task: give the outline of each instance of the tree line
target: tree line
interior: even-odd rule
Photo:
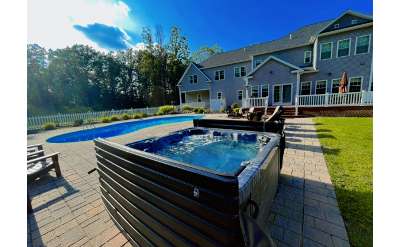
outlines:
[[[28,115],[37,115],[42,114],[104,110],[130,108],[139,108],[149,106],[156,106],[179,103],[179,93],[176,85],[190,61],[200,62],[212,55],[222,51],[219,46],[203,47],[190,56],[190,52],[187,38],[181,34],[179,28],[175,27],[171,28],[168,42],[165,42],[162,28],[158,26],[154,31],[149,28],[143,28],[142,37],[145,48],[138,50],[129,49],[120,51],[100,52],[88,46],[78,44],[61,49],[49,50],[36,44],[27,44],[27,85]]]

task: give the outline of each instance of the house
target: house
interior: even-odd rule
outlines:
[[[190,105],[194,107],[206,107],[214,111],[218,111],[229,105],[238,104],[243,107],[260,106],[274,106],[279,105],[296,107],[338,105],[359,105],[372,104],[372,45],[373,17],[352,11],[346,11],[335,19],[305,26],[279,39],[249,46],[238,49],[217,54],[209,58],[200,64],[190,63],[178,83],[181,105]],[[348,73],[348,93],[338,94],[339,81],[344,71]]]

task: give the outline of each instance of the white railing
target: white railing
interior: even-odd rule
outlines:
[[[129,114],[141,113],[145,113],[149,115],[153,115],[158,111],[159,107],[153,107],[149,108],[137,108],[117,110],[104,111],[90,112],[77,113],[59,114],[43,116],[38,116],[28,117],[27,126],[28,130],[33,130],[42,128],[43,125],[47,123],[54,123],[60,126],[71,126],[77,120],[81,120],[85,121],[92,120],[98,120],[104,117],[110,117],[114,115]]]
[[[209,108],[209,102],[205,102],[205,101],[203,102],[190,102],[182,103],[181,107],[188,106],[194,108]]]
[[[266,107],[268,104],[268,97],[252,97],[250,98],[244,98],[242,103],[243,107],[249,108],[252,107]]]
[[[315,107],[338,106],[343,106],[366,105],[373,105],[373,91],[361,91],[363,92],[343,93],[328,94],[312,95],[301,95],[296,97],[296,105],[299,107]]]

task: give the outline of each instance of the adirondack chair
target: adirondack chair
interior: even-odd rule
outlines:
[[[59,165],[58,156],[59,152],[48,155],[44,155],[44,149],[28,153],[27,160],[27,179],[28,183],[33,182],[37,178],[43,175],[48,173],[50,170],[54,169],[57,177],[62,177],[61,170]],[[27,208],[28,212],[32,212],[31,200],[28,193],[27,200]]]

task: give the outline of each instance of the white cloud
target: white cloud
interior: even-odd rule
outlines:
[[[37,43],[42,46],[53,49],[66,47],[77,43],[82,44],[89,45],[99,50],[105,50],[89,39],[81,32],[73,28],[73,25],[78,25],[85,26],[89,24],[98,23],[104,24],[110,26],[118,27],[122,32],[124,28],[134,32],[139,32],[139,26],[137,21],[133,21],[131,14],[131,10],[128,5],[121,1],[103,0],[64,0],[60,1],[56,0],[28,0],[28,43]]]

